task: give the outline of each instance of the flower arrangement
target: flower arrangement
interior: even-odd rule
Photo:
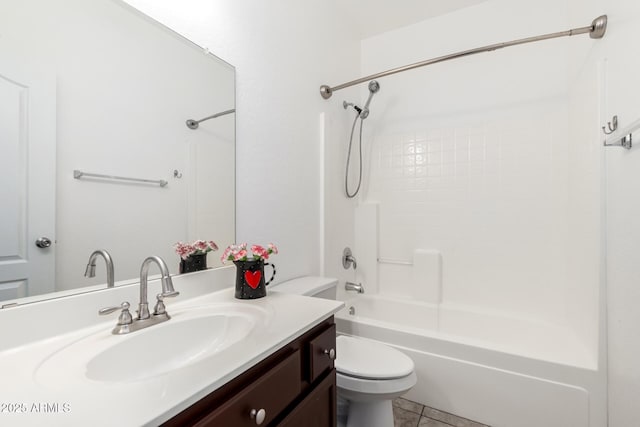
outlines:
[[[225,249],[221,257],[221,261],[225,263],[229,261],[267,260],[271,254],[278,254],[278,249],[273,243],[269,243],[266,248],[259,245],[251,245],[251,255],[247,249],[247,243],[243,243],[238,245],[231,245]]]
[[[174,245],[174,248],[177,254],[184,260],[193,255],[201,255],[205,254],[209,252],[218,250],[218,247],[214,241],[197,240],[192,243],[187,243],[179,242]]]

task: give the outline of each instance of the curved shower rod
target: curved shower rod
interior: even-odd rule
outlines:
[[[230,109],[212,115],[199,120],[195,120],[191,119],[187,120],[186,123],[187,127],[194,130],[198,128],[200,123],[207,120],[219,117],[225,115],[233,113],[235,113],[235,109]]]
[[[592,39],[599,39],[603,37],[606,31],[607,25],[607,15],[602,15],[593,20],[590,26],[572,29],[565,31],[514,40],[507,42],[498,43],[455,53],[430,59],[400,67],[364,77],[332,87],[325,85],[320,86],[320,94],[325,99],[329,99],[335,91],[376,79],[409,70],[433,64],[476,54],[484,52],[488,52],[507,47],[550,39],[588,33]]]

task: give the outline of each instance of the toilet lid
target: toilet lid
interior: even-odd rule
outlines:
[[[335,366],[338,372],[342,374],[354,377],[368,379],[392,379],[401,378],[410,375],[414,369],[414,363],[409,357],[397,350],[381,343],[361,338],[339,335],[336,340],[336,350],[337,356],[335,362]]]

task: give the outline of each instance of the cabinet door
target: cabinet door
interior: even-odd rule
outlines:
[[[336,356],[335,352],[336,344],[336,326],[333,324],[314,339],[309,342],[309,368],[310,376],[309,381],[313,382],[325,372],[334,368],[334,361]]]
[[[336,394],[336,372],[334,368],[325,379],[319,383],[317,387],[277,426],[284,427],[337,427]]]
[[[196,424],[197,427],[216,427],[227,426],[231,427],[254,426],[258,423],[255,415],[250,414],[253,410],[264,412],[264,420],[259,424],[268,425],[297,397],[300,392],[300,374],[301,368],[300,353],[296,351],[275,367]]]

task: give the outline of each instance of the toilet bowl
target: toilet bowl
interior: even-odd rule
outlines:
[[[335,363],[338,394],[339,401],[348,405],[339,404],[339,426],[354,427],[393,427],[392,400],[407,392],[416,384],[417,378],[415,374],[413,361],[400,351],[380,342],[353,336],[339,335],[336,340],[336,359]],[[335,299],[337,279],[307,276],[270,286],[269,291],[284,292],[330,299]],[[346,415],[341,411],[346,410]]]

